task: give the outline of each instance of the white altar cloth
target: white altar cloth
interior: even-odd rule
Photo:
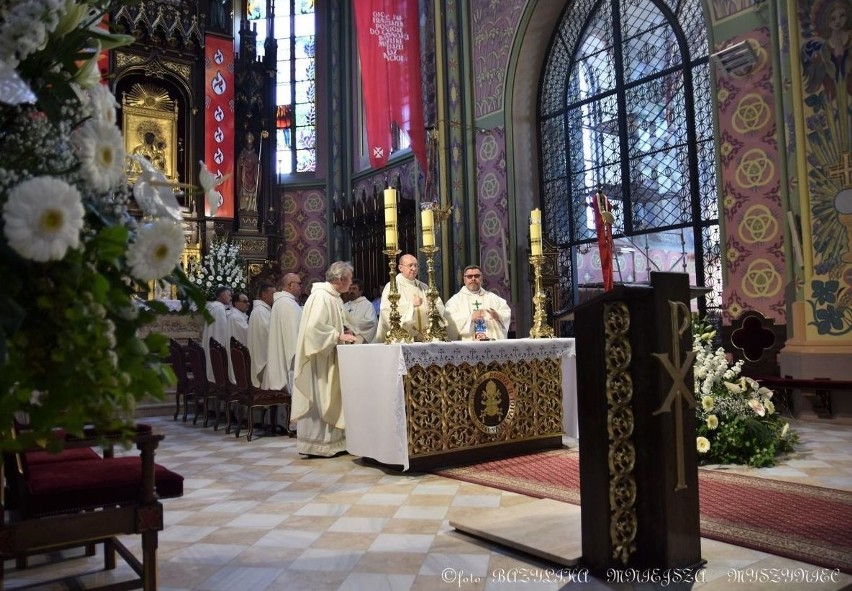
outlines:
[[[576,356],[574,339],[509,339],[489,342],[461,341],[437,343],[338,345],[337,350],[340,369],[347,447],[349,454],[369,458],[385,464],[403,466],[404,471],[409,469],[409,460],[406,427],[407,423],[404,384],[403,380],[409,367],[496,361],[518,361],[535,357],[559,357],[561,361],[563,405],[563,430],[569,437],[578,438],[576,386]]]

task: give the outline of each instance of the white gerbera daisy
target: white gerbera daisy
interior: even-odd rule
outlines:
[[[144,225],[139,229],[135,241],[128,247],[127,258],[133,276],[140,280],[145,282],[159,279],[169,274],[179,262],[184,245],[183,232],[180,225],[168,220],[160,220]]]
[[[704,437],[700,436],[696,439],[697,451],[702,454],[707,452],[710,448],[710,443],[708,439]]]
[[[719,423],[717,415],[708,415],[706,419],[706,424],[709,429],[714,430],[717,428]]]
[[[62,259],[69,248],[78,248],[85,214],[80,193],[76,188],[57,178],[41,176],[29,179],[15,186],[9,193],[7,202],[3,206],[4,231],[10,246],[24,258],[42,262]]]
[[[97,84],[88,90],[90,112],[94,118],[115,125],[116,123],[116,111],[119,106],[114,95],[105,84]]]
[[[705,411],[711,411],[714,407],[714,401],[713,397],[709,396],[703,396],[701,401],[702,407]]]
[[[124,179],[125,152],[121,132],[116,126],[106,121],[93,119],[88,121],[73,134],[73,141],[77,148],[81,166],[81,173],[89,185],[98,191],[105,192],[119,185]]]

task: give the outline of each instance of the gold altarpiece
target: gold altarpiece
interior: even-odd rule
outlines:
[[[132,185],[141,172],[141,167],[131,156],[141,156],[150,162],[153,167],[159,170],[170,180],[177,182],[181,181],[178,169],[178,102],[172,98],[167,90],[151,83],[137,83],[132,86],[128,92],[124,93],[121,100],[122,124],[126,153],[128,157],[127,169],[128,183]],[[181,266],[187,271],[190,259],[200,260],[201,248],[196,240],[188,239],[181,258]],[[173,286],[165,292],[155,282],[150,282],[148,298],[173,299],[175,295]],[[184,206],[184,217],[190,216],[192,212]],[[187,237],[194,233],[187,227]]]

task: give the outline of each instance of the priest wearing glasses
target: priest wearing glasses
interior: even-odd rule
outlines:
[[[482,287],[483,277],[481,267],[474,265],[466,266],[463,274],[464,284],[460,291],[448,300],[445,307],[450,337],[455,340],[499,340],[507,338],[511,317],[511,310],[506,300]]]

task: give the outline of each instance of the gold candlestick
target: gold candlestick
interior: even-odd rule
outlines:
[[[442,316],[437,307],[436,302],[438,298],[438,293],[435,285],[434,274],[434,256],[440,249],[433,245],[427,245],[420,248],[420,252],[422,252],[426,255],[428,278],[428,288],[427,292],[428,308],[428,318],[429,322],[425,334],[424,342],[445,342],[449,341],[447,332],[443,320]]]
[[[544,255],[530,256],[529,261],[534,270],[535,286],[535,293],[533,297],[534,308],[533,325],[530,331],[530,338],[555,338],[555,334],[553,329],[547,322],[545,307],[547,299],[547,294],[542,290],[541,271],[541,267],[544,260]]]
[[[385,336],[385,344],[402,343],[409,343],[413,341],[412,337],[406,330],[401,327],[400,322],[401,316],[398,310],[398,303],[400,299],[400,295],[397,288],[396,277],[396,258],[401,251],[394,248],[382,251],[388,256],[389,266],[389,292],[388,299],[390,303],[390,326]]]

